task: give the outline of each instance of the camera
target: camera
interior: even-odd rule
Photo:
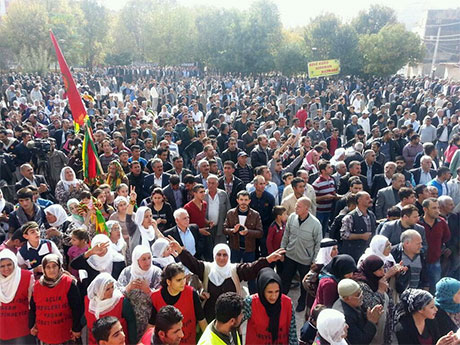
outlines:
[[[36,139],[36,140],[28,142],[27,144],[27,148],[31,150],[33,153],[37,154],[40,158],[45,157],[49,153],[51,146],[51,144],[49,140],[43,139]]]

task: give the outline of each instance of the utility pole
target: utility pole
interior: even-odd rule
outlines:
[[[441,30],[441,26],[438,27],[436,42],[435,43],[435,44],[432,61],[431,70],[431,77],[434,78],[435,70],[436,70],[435,66],[438,49],[440,36]]]

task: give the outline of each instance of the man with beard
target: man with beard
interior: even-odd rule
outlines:
[[[238,330],[243,318],[243,299],[237,294],[233,292],[226,292],[217,299],[215,308],[216,310],[216,318],[208,325],[200,339],[197,345],[215,345],[219,344],[234,345],[240,344]]]
[[[400,173],[404,175],[406,182],[406,187],[411,187],[415,186],[415,181],[413,176],[412,173],[405,169],[406,163],[403,156],[397,156],[396,159],[396,173]]]

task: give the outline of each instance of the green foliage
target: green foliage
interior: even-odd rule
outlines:
[[[402,24],[395,24],[386,26],[376,34],[365,35],[361,36],[359,44],[361,53],[363,57],[363,73],[368,75],[387,76],[395,73],[408,63],[414,63],[423,59],[424,52],[424,48],[419,37],[413,33],[407,31]]]
[[[357,17],[352,21],[352,25],[359,34],[377,34],[385,25],[390,24],[394,24],[397,22],[396,15],[395,11],[389,7],[378,5],[371,5],[369,9],[365,11],[360,11]]]
[[[275,55],[275,60],[276,70],[287,76],[292,76],[306,74],[307,72],[307,59],[304,40],[301,36],[292,31],[290,32],[283,32],[283,40],[278,49]]]
[[[43,76],[48,72],[48,67],[50,63],[50,59],[48,50],[41,46],[36,47],[38,48],[33,48],[23,47],[20,52],[18,57],[19,63],[18,70],[27,73],[37,73]]]

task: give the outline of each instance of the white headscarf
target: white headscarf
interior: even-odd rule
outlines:
[[[0,188],[0,213],[4,211],[3,210],[6,204],[6,202],[3,196],[3,193]]]
[[[100,272],[105,272],[111,274],[112,272],[113,262],[124,261],[124,257],[121,254],[117,253],[109,246],[107,249],[107,253],[103,256],[93,255],[89,257],[87,261],[90,266],[94,269]],[[94,248],[97,244],[111,242],[108,236],[102,234],[98,234],[92,239],[91,244]]]
[[[149,228],[145,228],[142,224],[144,219],[145,212],[150,209],[145,206],[141,206],[143,207],[139,207],[137,212],[136,213],[134,221],[136,225],[137,225],[141,235],[141,240],[142,238],[141,244],[144,246],[150,247],[150,243],[149,242],[153,241],[155,238],[155,231],[153,227],[154,226],[149,226]]]
[[[331,159],[330,163],[332,164],[330,165],[336,166],[339,162],[344,160],[345,156],[345,149],[343,148],[337,148],[335,151],[334,155]]]
[[[331,253],[333,249],[336,244],[333,245],[325,247],[320,247],[315,262],[317,264],[321,264],[325,266],[326,265],[332,260]],[[322,240],[321,239],[321,243],[326,243],[332,240],[330,238],[326,238]]]
[[[108,273],[103,272],[99,274],[92,282],[88,287],[89,311],[95,315],[98,320],[100,315],[108,312],[114,308],[122,297],[124,296],[118,288],[117,290],[115,279]],[[108,299],[103,299],[106,287],[109,283],[114,283],[114,288],[112,297]]]
[[[14,298],[18,288],[21,278],[21,270],[17,263],[17,257],[13,252],[8,249],[5,249],[0,252],[0,262],[5,259],[11,260],[13,262],[14,270],[8,277],[4,277],[1,273],[0,276],[0,303],[10,303]]]
[[[60,180],[63,184],[65,190],[68,191],[69,191],[71,185],[75,186],[78,185],[79,182],[74,171],[71,167],[67,166],[63,168],[62,167],[60,174]],[[68,169],[72,170],[73,178],[71,181],[67,181],[65,177],[65,172]]]
[[[114,200],[114,206],[116,210],[118,210],[118,206],[120,202],[126,202],[126,204],[129,204],[129,201],[127,197],[121,196],[117,196]]]
[[[54,227],[58,227],[62,225],[68,218],[68,216],[66,212],[62,206],[58,204],[54,204],[54,205],[49,206],[45,209],[45,213],[49,213],[55,216],[56,217],[56,221],[54,223],[50,223],[50,225]]]
[[[346,323],[344,315],[339,311],[332,309],[323,309],[319,314],[317,321],[317,329],[319,334],[331,345],[347,345],[347,342],[342,337],[344,333],[344,330]]]
[[[151,263],[147,271],[143,270],[139,265],[138,261],[142,255],[147,254],[151,254],[150,248],[142,245],[137,245],[134,249],[132,253],[131,276],[130,282],[137,279],[142,279],[146,281],[150,285],[151,281],[155,268]]]
[[[215,246],[213,250],[213,256],[214,260],[212,263],[211,269],[208,277],[211,282],[216,286],[220,286],[226,279],[231,277],[232,264],[230,260],[231,254],[229,246],[226,244],[220,243]],[[222,267],[217,264],[216,259],[217,253],[222,250],[225,250],[228,256],[228,260],[226,266]]]
[[[394,264],[396,263],[391,253],[387,257],[383,253],[388,242],[388,238],[382,235],[375,235],[372,239],[368,247],[360,258],[358,262],[359,267],[363,261],[370,255],[376,255],[384,261],[384,264],[390,263]]]
[[[166,267],[168,264],[175,263],[174,257],[172,255],[166,256],[168,257],[163,257],[163,254],[168,247],[169,245],[169,241],[163,238],[160,238],[155,241],[151,247],[153,262],[154,262],[158,264],[162,267]]]
[[[118,239],[117,243],[110,241],[110,245],[117,253],[121,253],[126,244],[126,242],[121,234],[119,239]],[[107,227],[109,231],[110,234],[112,230],[112,227],[116,224],[118,224],[120,233],[121,233],[121,226],[119,222],[114,220],[110,220],[106,222]]]

